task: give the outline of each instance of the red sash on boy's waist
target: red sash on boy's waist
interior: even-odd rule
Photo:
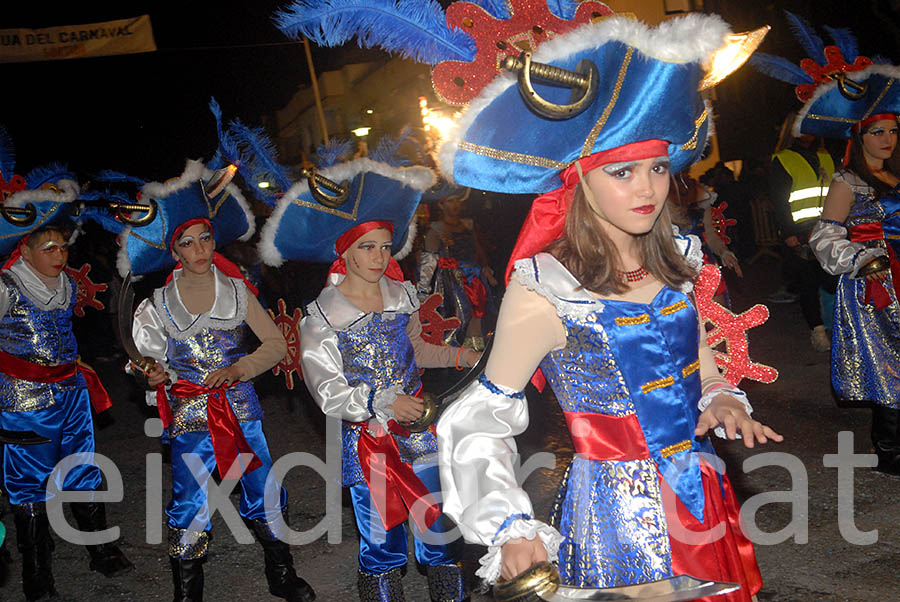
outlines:
[[[404,522],[409,515],[409,510],[424,503],[426,508],[424,512],[419,511],[413,512],[413,518],[420,530],[425,531],[440,517],[441,511],[440,506],[431,493],[415,473],[411,465],[402,461],[393,433],[406,438],[411,434],[394,420],[389,420],[387,432],[379,423],[374,426],[375,432],[371,431],[368,422],[354,423],[363,427],[357,445],[360,465],[371,496],[384,526],[388,530]],[[421,386],[415,395],[421,396]]]
[[[235,461],[240,453],[251,453],[253,457],[244,473],[249,473],[261,466],[261,462],[247,442],[242,431],[238,420],[226,396],[227,385],[213,388],[202,386],[183,379],[179,379],[168,390],[169,394],[175,397],[184,398],[207,396],[207,417],[208,427],[220,476],[224,479],[236,479],[241,477],[240,470]],[[156,392],[158,411],[164,427],[168,428],[173,418],[168,402],[165,385],[161,384],[156,387]]]
[[[882,222],[870,222],[853,226],[849,230],[851,242],[864,242],[885,239]],[[866,280],[865,304],[872,303],[876,309],[882,309],[890,305],[891,300],[882,282],[877,280]],[[892,279],[897,297],[900,298],[900,292],[897,288],[900,283],[900,264],[891,245],[886,244]]]
[[[97,413],[103,412],[112,406],[111,398],[94,370],[79,360],[70,363],[48,366],[37,364],[0,350],[0,372],[21,380],[42,383],[57,383],[72,377],[79,371],[85,379],[89,396],[92,406]]]
[[[650,455],[637,416],[633,414],[619,417],[593,413],[563,412],[566,420],[576,453],[590,460],[626,460],[649,459]]]

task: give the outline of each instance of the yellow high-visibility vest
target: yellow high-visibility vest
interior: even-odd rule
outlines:
[[[836,171],[833,160],[827,152],[823,150],[817,152],[820,164],[820,170],[818,174],[801,154],[789,149],[785,149],[772,156],[778,159],[785,170],[792,177],[792,184],[789,202],[793,223],[819,218],[822,212],[824,199],[828,193],[831,175]]]

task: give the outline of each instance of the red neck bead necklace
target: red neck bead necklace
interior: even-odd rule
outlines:
[[[618,277],[625,282],[637,282],[642,280],[650,274],[642,265],[636,269],[629,271],[616,270]]]

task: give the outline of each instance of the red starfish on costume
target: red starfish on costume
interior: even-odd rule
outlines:
[[[778,375],[776,368],[752,362],[749,356],[747,331],[766,322],[769,316],[769,312],[766,306],[759,304],[740,314],[735,314],[712,299],[721,279],[718,267],[708,264],[703,266],[695,286],[695,294],[701,320],[713,326],[707,333],[707,341],[711,349],[724,340],[726,344],[726,353],[714,349],[715,361],[724,372],[724,376],[732,385],[737,386],[743,378],[769,383],[774,382]]]
[[[94,283],[88,275],[91,269],[91,264],[85,263],[77,270],[68,266],[65,269],[66,273],[74,279],[77,286],[77,291],[76,302],[72,312],[79,317],[83,317],[85,308],[90,307],[100,310],[105,309],[105,305],[96,298],[97,293],[103,292],[108,289],[108,285],[104,283]]]
[[[436,309],[443,304],[443,296],[439,293],[435,293],[430,296],[421,304],[419,312],[419,317],[422,327],[422,339],[429,343],[436,345],[444,345],[443,336],[444,332],[458,328],[461,323],[457,317],[444,318]]]
[[[469,2],[455,2],[446,9],[446,21],[449,27],[460,29],[473,38],[477,49],[476,57],[472,62],[444,61],[435,66],[432,72],[434,89],[442,101],[456,105],[466,104],[478,95],[483,88],[494,79],[507,55],[517,56],[526,48],[533,50],[540,44],[555,36],[569,31],[596,18],[614,14],[612,10],[600,1],[585,0],[580,3],[572,20],[561,19],[550,11],[545,0],[507,0],[511,16],[507,19],[498,19],[476,4]]]
[[[722,240],[726,245],[730,243],[731,239],[727,234],[727,228],[735,226],[737,222],[733,219],[725,217],[724,212],[728,206],[727,202],[722,202],[710,208],[712,221],[715,232]]]
[[[286,389],[293,390],[294,386],[293,373],[297,374],[301,381],[303,377],[300,361],[300,345],[299,322],[303,316],[300,308],[295,308],[292,315],[288,314],[285,301],[281,298],[277,302],[279,314],[274,314],[271,309],[267,310],[270,316],[281,331],[287,344],[287,355],[271,370],[276,376],[283,372],[285,376]]]

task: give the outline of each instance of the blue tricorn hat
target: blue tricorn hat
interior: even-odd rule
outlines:
[[[322,169],[318,174],[335,182],[348,182],[349,196],[341,206],[331,207],[322,204],[314,198],[306,180],[295,183],[284,195],[262,229],[259,249],[262,260],[268,265],[279,266],[286,260],[329,263],[339,258],[334,246],[339,236],[359,224],[375,220],[390,221],[393,225],[393,252],[396,257],[402,256],[411,245],[414,234],[411,224],[415,211],[424,191],[434,185],[436,179],[433,171],[424,167],[396,167],[364,158]]]
[[[78,200],[80,189],[74,175],[65,165],[53,164],[48,166],[34,169],[24,177],[24,189],[14,192],[2,202],[3,210],[0,220],[0,257],[6,257],[15,249],[21,239],[39,229],[71,217],[79,205]],[[14,180],[10,169],[9,179]],[[7,177],[5,169],[1,177]]]
[[[577,73],[582,59],[596,66],[597,92],[587,108],[573,116],[557,119],[538,114],[526,100],[520,78],[508,71],[500,74],[472,101],[439,152],[439,163],[443,174],[459,185],[506,193],[543,193],[560,187],[559,174],[578,159],[639,141],[666,140],[673,174],[698,161],[713,130],[711,106],[700,90],[721,80],[724,74],[711,81],[709,65],[713,63],[716,52],[724,48],[732,35],[727,24],[717,15],[692,14],[662,22],[656,29],[628,17],[614,16],[590,23],[540,44],[531,57],[532,62]],[[537,84],[532,87],[547,102],[562,105],[569,103],[570,88]],[[768,28],[750,33],[743,43],[743,55],[751,53]]]
[[[900,110],[900,68],[879,57],[870,58],[859,55],[856,37],[850,30],[824,27],[835,44],[826,46],[811,25],[799,16],[786,11],[786,16],[794,34],[808,55],[798,66],[781,57],[758,52],[751,60],[752,65],[765,74],[796,86],[795,93],[803,104],[793,125],[793,134],[798,137],[802,134],[841,139],[849,138],[853,127],[871,117],[886,114],[898,115]]]
[[[210,221],[217,247],[220,248],[236,240],[248,240],[253,234],[255,229],[253,216],[248,204],[236,185],[229,183],[223,187],[215,186],[222,174],[222,170],[215,172],[205,167],[201,162],[188,160],[182,176],[163,182],[151,182],[144,184],[136,200],[138,204],[148,205],[154,202],[157,206],[156,216],[148,223],[143,225],[130,225],[124,228],[119,236],[120,251],[117,260],[118,272],[123,276],[130,271],[134,276],[173,269],[175,262],[171,253],[173,235],[179,226],[192,219],[202,218]]]

